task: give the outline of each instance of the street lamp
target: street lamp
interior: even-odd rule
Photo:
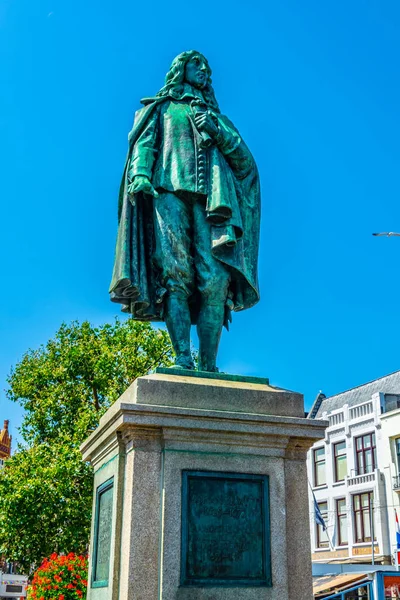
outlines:
[[[400,237],[400,233],[390,232],[382,232],[380,233],[372,233],[373,236],[388,236],[386,237],[396,236]]]

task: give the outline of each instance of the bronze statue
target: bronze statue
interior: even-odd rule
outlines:
[[[199,338],[199,371],[217,371],[216,358],[223,324],[228,328],[232,312],[252,307],[259,299],[257,267],[260,215],[260,189],[257,167],[251,154],[234,125],[220,112],[211,83],[211,70],[205,57],[197,51],[187,51],[175,58],[167,75],[165,85],[156,96],[142,99],[144,106],[136,114],[133,128],[129,136],[129,149],[119,195],[119,226],[114,269],[110,291],[112,301],[123,304],[122,310],[139,320],[165,321],[176,355],[176,367],[194,369],[190,345],[190,324],[196,324]]]

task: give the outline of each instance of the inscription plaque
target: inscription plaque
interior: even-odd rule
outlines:
[[[112,524],[113,492],[113,479],[110,479],[100,486],[97,490],[95,522],[94,547],[93,556],[93,566],[92,587],[104,587],[108,585],[111,542]]]
[[[268,476],[196,471],[183,471],[182,500],[182,548],[181,585],[192,586],[271,586]]]

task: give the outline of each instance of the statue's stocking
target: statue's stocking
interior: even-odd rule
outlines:
[[[165,301],[165,321],[176,356],[175,365],[182,368],[190,369],[194,368],[190,347],[190,335],[191,321],[189,308],[187,298],[181,295],[169,293]]]
[[[198,318],[197,329],[199,340],[199,370],[214,372],[218,371],[216,364],[216,358],[221,335],[224,318],[225,307],[224,303],[213,305],[204,303],[202,307]]]

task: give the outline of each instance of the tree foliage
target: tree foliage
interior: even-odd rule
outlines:
[[[93,327],[89,322],[62,324],[54,338],[36,350],[29,350],[10,373],[8,397],[22,405],[26,411],[21,430],[24,443],[6,464],[0,475],[0,552],[10,560],[18,561],[24,569],[30,572],[40,565],[44,557],[53,553],[84,552],[87,546],[90,523],[92,491],[92,472],[90,466],[82,462],[78,446],[97,425],[101,416],[133,381],[158,366],[169,366],[172,361],[172,350],[168,334],[164,331],[155,329],[148,323],[116,320],[114,324]]]
[[[79,450],[66,441],[61,439],[58,443],[49,443],[38,444],[18,452],[8,461],[0,476],[0,540],[2,553],[10,560],[17,560],[24,572],[29,572],[40,564],[43,558],[54,552],[85,551],[89,535],[91,510],[92,482],[92,474],[91,467],[82,461]]]
[[[123,322],[116,320],[114,324],[108,324],[95,328],[89,322],[62,324],[55,337],[37,350],[29,350],[12,371],[8,379],[9,387],[8,398],[21,403],[25,410],[25,416],[21,431],[24,440],[29,444],[47,442],[57,439],[62,431],[80,443],[91,429],[95,428],[100,417],[106,410],[136,378],[161,365],[171,364],[172,351],[168,333],[152,328],[150,324],[128,320]]]

